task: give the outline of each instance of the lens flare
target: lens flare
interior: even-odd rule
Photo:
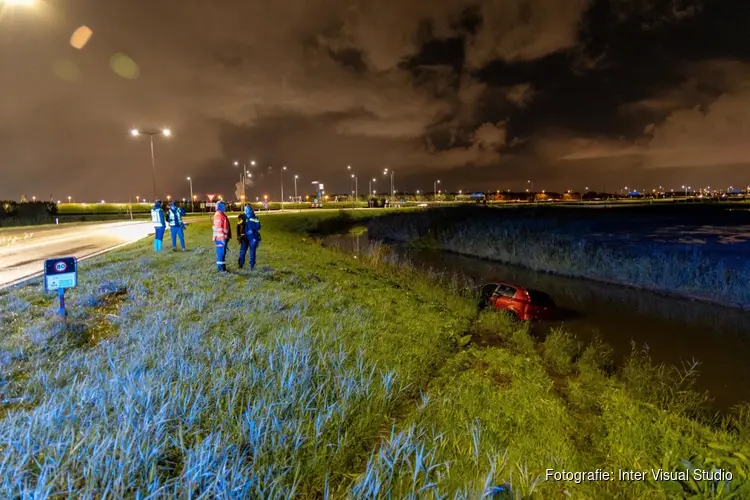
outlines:
[[[76,64],[68,60],[56,60],[52,66],[52,71],[54,75],[63,80],[69,82],[74,82],[80,80],[80,71]]]
[[[72,35],[70,41],[71,46],[79,50],[83,48],[89,41],[93,35],[93,31],[87,26],[83,25],[76,29]]]
[[[110,60],[110,67],[114,72],[123,78],[131,80],[137,79],[139,75],[139,69],[137,64],[127,55],[120,53],[115,53]]]

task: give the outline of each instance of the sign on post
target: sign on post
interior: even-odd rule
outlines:
[[[77,261],[77,257],[59,257],[61,258],[46,259],[44,265],[44,288],[45,292],[57,291],[60,301],[60,305],[58,313],[62,315],[66,315],[64,297],[65,289],[77,287],[78,282]]]

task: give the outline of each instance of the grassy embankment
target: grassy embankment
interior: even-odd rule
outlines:
[[[326,213],[265,217],[259,269],[217,276],[208,226],[192,224],[186,235],[193,252],[153,254],[150,240],[82,263],[80,287],[69,294],[70,315],[66,326],[53,316],[54,298],[42,295],[37,284],[0,292],[0,398],[4,407],[0,432],[0,489],[12,497],[144,497],[321,497],[434,497],[447,494],[473,499],[501,484],[510,484],[515,498],[602,498],[617,495],[628,498],[697,497],[718,487],[748,496],[750,420],[747,410],[731,420],[710,419],[700,411],[702,398],[689,389],[692,375],[652,365],[638,353],[615,372],[603,344],[581,345],[561,331],[535,341],[525,328],[496,313],[476,314],[475,300],[459,280],[421,275],[377,249],[361,262],[322,248],[301,232],[330,217]],[[699,467],[718,466],[735,474],[732,484],[660,482],[544,482],[545,468],[569,471],[666,468],[679,471],[684,459]]]
[[[584,218],[578,209],[548,207],[544,209],[526,213],[509,209],[486,210],[472,209],[431,210],[374,219],[369,225],[371,237],[412,243],[466,255],[520,265],[534,270],[628,285],[726,304],[750,307],[750,265],[729,269],[695,245],[675,246],[652,242],[633,245],[600,241],[590,234],[592,218],[606,219],[610,228],[631,227],[634,234],[640,234],[644,223],[652,226],[645,217],[640,223],[634,211],[588,212]],[[664,224],[682,224],[678,212],[666,212],[669,218]],[[726,215],[713,219],[721,224]],[[666,216],[657,211],[655,217]]]

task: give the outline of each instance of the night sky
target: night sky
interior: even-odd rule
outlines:
[[[349,191],[348,164],[358,173],[360,194],[374,176],[380,192],[388,189],[383,167],[396,169],[395,189],[431,191],[436,178],[449,190],[522,190],[531,178],[538,190],[639,188],[750,185],[750,2],[713,0],[484,0],[257,0],[37,0],[33,6],[7,5],[0,0],[0,199],[31,197],[91,201],[151,197],[151,168],[148,137],[131,138],[130,128],[172,128],[172,138],[155,137],[158,196],[188,197],[187,175],[192,176],[196,194],[219,193],[231,198],[239,172],[232,162],[257,161],[248,195],[279,197],[279,165],[286,165],[285,195],[293,194],[293,174],[299,175],[300,195],[316,180],[325,181],[327,193]],[[81,25],[94,33],[84,45],[85,37],[71,37]]]

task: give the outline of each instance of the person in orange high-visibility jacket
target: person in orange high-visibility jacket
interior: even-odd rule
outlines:
[[[214,215],[213,222],[213,239],[216,249],[216,259],[217,269],[226,273],[226,256],[228,243],[232,237],[230,224],[225,212],[226,207],[225,202],[221,201],[217,203],[217,210]]]

